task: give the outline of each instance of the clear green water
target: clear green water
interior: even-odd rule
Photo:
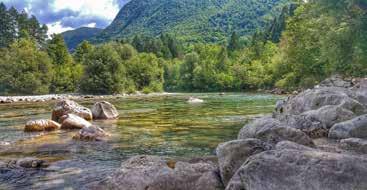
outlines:
[[[143,154],[177,157],[196,157],[213,155],[218,144],[236,138],[237,134],[241,127],[254,117],[271,112],[275,101],[282,97],[262,94],[253,94],[233,93],[222,96],[214,94],[181,94],[162,96],[140,97],[132,97],[107,100],[116,106],[120,113],[119,121],[99,121],[94,123],[105,129],[111,136],[107,142],[81,142],[73,141],[72,136],[78,131],[61,131],[41,134],[37,133],[27,134],[22,131],[25,123],[28,119],[50,118],[52,108],[54,103],[44,103],[0,105],[0,143],[0,161],[5,160],[26,157],[36,157],[48,160],[52,163],[50,167],[40,170],[27,170],[19,171],[0,169],[0,189],[78,189],[86,184],[100,180],[119,166],[122,161],[134,155]],[[206,103],[193,105],[186,102],[189,96],[193,96],[203,99]],[[93,100],[77,101],[85,106],[90,107],[94,102]]]

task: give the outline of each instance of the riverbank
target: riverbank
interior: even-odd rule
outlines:
[[[178,93],[170,93],[166,92],[158,93],[154,93],[144,94],[140,92],[137,92],[133,94],[128,94],[106,95],[93,95],[71,94],[55,94],[39,95],[17,96],[0,96],[0,104],[22,103],[23,102],[46,102],[59,100],[66,99],[73,100],[94,99],[96,100],[101,99],[116,99],[126,97],[142,97],[157,96],[174,95]]]

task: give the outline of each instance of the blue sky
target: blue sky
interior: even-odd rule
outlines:
[[[41,23],[49,25],[49,34],[62,32],[84,26],[103,28],[110,24],[122,6],[126,4],[129,0],[0,0],[0,2],[5,3],[7,7],[13,6],[19,10],[24,10],[30,14],[35,15]]]

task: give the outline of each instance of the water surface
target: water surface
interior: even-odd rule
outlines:
[[[35,157],[48,160],[52,163],[50,167],[42,170],[29,170],[17,171],[4,169],[0,170],[0,189],[78,189],[82,186],[102,179],[119,166],[122,161],[134,155],[143,154],[177,157],[195,157],[215,155],[214,151],[218,144],[230,140],[235,139],[240,128],[253,118],[257,116],[269,113],[273,110],[273,105],[279,96],[260,94],[229,93],[223,96],[214,93],[212,94],[180,94],[160,96],[132,97],[107,100],[116,106],[120,114],[120,119],[113,121],[97,121],[93,122],[112,134],[107,142],[81,142],[73,141],[72,136],[78,131],[60,131],[48,133],[23,133],[23,126],[28,119],[50,118],[54,103],[30,103],[6,105],[0,105],[0,161],[26,157]],[[206,103],[193,105],[186,102],[189,96],[193,96],[203,99]],[[94,102],[93,100],[77,101],[86,107],[91,107]]]

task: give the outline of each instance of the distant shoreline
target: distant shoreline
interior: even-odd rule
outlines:
[[[0,104],[6,104],[22,102],[46,102],[59,100],[64,99],[78,100],[87,99],[110,99],[128,97],[150,96],[156,96],[173,95],[178,93],[169,93],[165,92],[159,93],[153,93],[145,94],[138,92],[137,92],[133,94],[128,94],[106,95],[95,95],[73,94],[58,94],[36,95],[24,95],[4,96],[0,96]]]

